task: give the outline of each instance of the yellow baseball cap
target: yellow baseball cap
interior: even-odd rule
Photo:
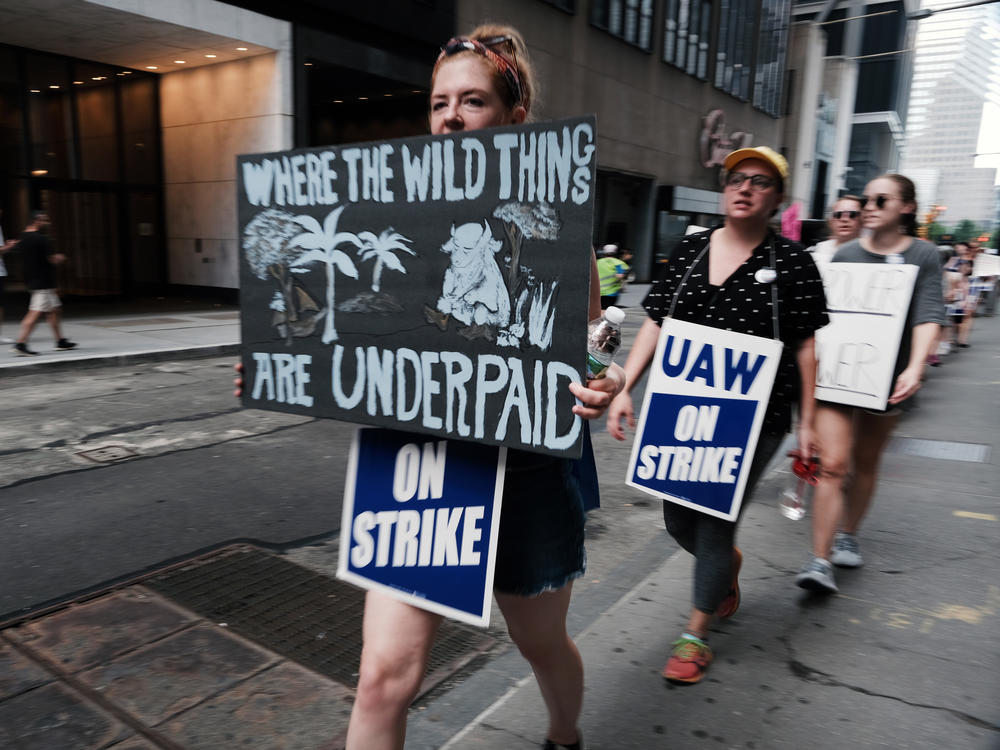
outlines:
[[[789,168],[786,160],[781,154],[766,146],[759,146],[738,149],[728,154],[725,158],[723,166],[726,171],[731,171],[734,166],[747,159],[757,159],[767,162],[773,166],[783,181],[787,180],[789,173]]]

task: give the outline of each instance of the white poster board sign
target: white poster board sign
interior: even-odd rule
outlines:
[[[484,628],[489,625],[506,452],[505,448],[468,441],[450,441],[431,436],[374,428],[358,429],[351,447],[344,499],[338,577],[368,590],[374,590],[421,608]]]
[[[873,409],[885,409],[893,384],[893,374],[908,309],[918,270],[916,265],[864,263],[823,263],[818,265],[823,278],[830,324],[816,332],[817,376],[815,397],[820,400]]]
[[[990,255],[983,253],[976,254],[973,264],[973,269],[972,276],[977,277],[1000,276],[1000,256],[994,255]]]
[[[671,319],[664,320],[651,368],[626,479],[628,485],[668,501],[731,521],[737,518],[782,349],[782,342]]]

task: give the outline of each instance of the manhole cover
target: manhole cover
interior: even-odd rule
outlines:
[[[116,445],[110,445],[83,451],[78,451],[76,455],[98,463],[109,463],[126,459],[137,456],[137,452],[124,446]]]
[[[234,631],[280,654],[352,688],[356,686],[362,642],[363,591],[335,579],[327,577],[260,549],[247,545],[237,545],[195,560],[189,564],[149,577],[144,584],[214,622],[224,623]],[[429,657],[428,671],[420,692],[424,694],[478,656],[495,648],[497,640],[481,631],[445,619]]]

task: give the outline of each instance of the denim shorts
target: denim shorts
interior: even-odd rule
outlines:
[[[559,589],[584,573],[586,565],[584,542],[585,515],[581,491],[571,471],[571,460],[512,450],[508,452],[508,461],[505,476],[494,580],[494,588],[498,592],[523,596],[532,596]]]

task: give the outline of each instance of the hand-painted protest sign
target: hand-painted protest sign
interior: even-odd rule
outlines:
[[[650,494],[730,521],[737,517],[783,345],[778,341],[699,325],[668,318],[663,321],[630,460],[626,483]]]
[[[238,174],[244,405],[334,418],[572,457],[580,455],[582,436],[568,384],[579,380],[585,367],[592,223],[596,167],[594,117],[587,117],[447,135],[239,157]]]
[[[506,449],[462,441],[451,441],[382,429],[358,429],[351,450],[344,500],[338,577],[367,589],[377,590],[413,605],[469,623],[488,626],[502,492]]]
[[[820,400],[874,409],[885,409],[893,384],[893,375],[903,329],[918,269],[916,265],[863,263],[822,263],[817,265],[823,278],[830,324],[816,332],[817,374],[815,397]]]

